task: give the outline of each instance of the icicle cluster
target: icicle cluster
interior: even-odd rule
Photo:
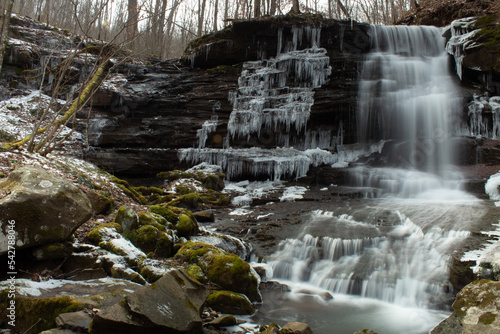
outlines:
[[[199,141],[198,148],[183,149],[178,151],[180,160],[195,164],[202,162],[221,166],[230,180],[244,174],[255,175],[266,175],[272,179],[277,180],[287,177],[300,177],[305,176],[311,165],[332,164],[338,161],[338,156],[319,148],[334,149],[339,140],[329,131],[307,131],[306,127],[314,100],[313,89],[325,84],[332,71],[325,49],[319,48],[320,27],[292,27],[292,38],[284,41],[282,28],[278,33],[278,55],[273,59],[245,62],[238,82],[239,86],[237,91],[229,95],[229,99],[234,106],[228,122],[228,136],[225,140],[224,149],[206,148],[206,141],[210,133],[216,130],[218,123],[216,115],[204,123],[197,133]],[[261,129],[276,132],[276,141],[286,148],[265,149],[257,148],[236,149],[230,147],[230,138],[241,137],[249,139],[253,136],[260,138]],[[288,133],[292,130],[303,133],[306,140],[300,140],[300,149],[290,147],[290,137]],[[299,50],[305,43],[309,48]],[[207,55],[210,50],[208,46],[204,51]]]
[[[478,30],[473,29],[474,24],[477,18],[471,17],[453,21],[450,27],[452,36],[448,42],[446,46],[447,52],[454,56],[455,60],[457,74],[461,80],[462,78],[462,66],[466,51],[474,48],[478,46],[473,40]]]
[[[274,59],[259,61],[246,62],[243,66],[243,70],[239,79],[239,88],[236,94],[232,95],[233,109],[228,125],[229,132],[233,138],[237,136],[250,138],[254,134],[259,135],[262,128],[275,130],[284,125],[288,133],[293,125],[298,132],[304,129],[310,116],[310,109],[314,102],[314,95],[313,88],[319,87],[324,84],[331,73],[328,56],[325,49],[312,48],[298,51],[292,51],[281,54]],[[290,84],[290,78],[294,79]]]
[[[462,134],[473,136],[479,136],[494,139],[500,138],[500,97],[497,96],[489,98],[486,96],[474,96],[474,100],[470,103],[468,107],[469,127],[464,130]]]

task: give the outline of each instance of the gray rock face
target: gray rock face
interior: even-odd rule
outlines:
[[[77,187],[60,177],[55,176],[38,167],[22,167],[12,172],[7,179],[0,181],[0,191],[8,195],[0,200],[0,256],[7,253],[9,240],[15,240],[16,249],[28,248],[67,240],[77,228],[91,217],[92,211],[90,202],[84,193]],[[11,235],[15,235],[15,239],[8,239]]]
[[[453,306],[454,311],[452,315],[443,321],[431,331],[431,334],[473,334],[477,333],[486,334],[500,333],[500,306],[499,302],[500,294],[500,282],[485,280],[479,280],[471,283],[461,290],[457,296]]]
[[[193,334],[202,333],[201,309],[208,295],[208,290],[203,286],[189,277],[184,270],[173,270],[151,285],[140,290],[126,297],[126,299],[98,313],[92,323],[92,329],[95,334],[112,332],[127,333],[137,333],[141,332],[156,333],[184,333]]]

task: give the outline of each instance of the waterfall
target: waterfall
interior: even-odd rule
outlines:
[[[327,236],[317,237],[307,234],[298,239],[288,239],[280,243],[278,251],[269,257],[268,263],[273,270],[274,278],[299,283],[307,283],[340,294],[353,294],[368,298],[373,298],[405,307],[435,308],[444,308],[451,297],[451,287],[448,274],[449,251],[453,245],[469,236],[469,232],[446,230],[439,227],[434,227],[425,232],[407,217],[396,211],[398,220],[386,235],[360,238],[336,238]],[[341,224],[346,227],[363,224],[364,228],[378,230],[377,226],[353,220],[351,216],[328,214],[321,212],[312,212],[309,224]]]
[[[359,87],[357,118],[359,141],[364,141],[385,139],[393,142],[388,153],[390,165],[404,168],[405,172],[385,172],[379,169],[360,171],[355,171],[358,186],[383,187],[384,191],[397,195],[408,197],[429,189],[443,188],[460,189],[460,177],[456,180],[457,174],[450,172],[454,151],[450,138],[455,130],[453,125],[457,122],[460,109],[457,100],[457,89],[448,68],[448,55],[445,49],[445,41],[440,28],[421,26],[373,26],[371,31],[373,52],[369,54],[363,65]],[[421,186],[409,192],[412,185],[400,185],[408,181],[414,184],[418,182]],[[395,185],[406,192],[393,192]],[[376,180],[377,184],[370,184],[370,179]],[[412,175],[407,171],[420,171]],[[364,176],[364,180],[360,180],[359,176]],[[424,176],[424,172],[432,175]],[[383,183],[390,188],[385,188]],[[428,180],[422,183],[422,179]]]

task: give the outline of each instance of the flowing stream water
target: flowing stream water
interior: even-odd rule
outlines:
[[[374,168],[362,164],[350,169],[352,185],[366,189],[364,205],[347,209],[327,208],[311,212],[303,229],[297,237],[282,241],[277,252],[268,257],[267,262],[272,270],[272,277],[291,286],[293,291],[284,299],[272,298],[271,306],[265,304],[257,318],[299,320],[312,324],[316,333],[350,333],[368,327],[380,333],[426,333],[448,315],[454,291],[449,278],[450,255],[470,234],[467,226],[478,220],[484,212],[480,201],[460,190],[462,178],[453,168],[454,151],[450,139],[456,126],[458,108],[456,88],[449,72],[447,55],[441,29],[430,27],[372,27],[372,52],[363,64],[358,99],[358,133],[360,142],[384,140],[395,142],[389,148],[387,166]],[[333,299],[324,298],[324,290],[332,293]]]
[[[273,59],[244,63],[238,90],[232,97],[234,108],[228,123],[228,136],[224,149],[205,148],[206,132],[215,130],[217,120],[209,120],[200,131],[200,146],[180,151],[180,158],[193,163],[206,162],[222,166],[230,179],[244,174],[265,175],[272,179],[304,176],[310,167],[324,164],[345,165],[384,147],[386,160],[384,166],[373,167],[354,163],[349,166],[351,186],[363,189],[366,199],[355,201],[341,200],[303,214],[304,226],[294,237],[281,241],[277,251],[266,259],[271,279],[288,284],[292,290],[289,294],[264,295],[264,303],[254,317],[259,323],[302,321],[310,324],[315,334],[348,333],[367,328],[386,334],[397,333],[426,333],[449,314],[454,291],[450,281],[450,257],[469,236],[471,228],[487,212],[486,204],[461,190],[462,176],[453,168],[454,150],[451,138],[462,125],[457,122],[460,106],[457,102],[457,90],[450,73],[442,30],[434,27],[371,27],[372,51],[363,63],[358,96],[357,124],[360,144],[364,144],[364,149],[352,150],[343,148],[341,135],[329,133],[308,133],[307,124],[314,99],[313,89],[324,84],[331,72],[326,50],[319,48],[319,28],[292,29],[293,39],[284,45],[280,34],[277,56]],[[281,148],[231,148],[231,139],[257,137],[264,128],[276,132]],[[286,128],[285,133],[306,133],[301,145],[292,146],[293,136],[284,137],[280,129]],[[296,50],[303,37],[310,41],[310,49]]]

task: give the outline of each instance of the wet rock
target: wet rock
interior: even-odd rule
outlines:
[[[282,329],[286,331],[288,332],[286,333],[297,334],[313,334],[313,333],[309,325],[304,323],[298,322],[288,322]]]
[[[12,172],[7,179],[2,179],[0,183],[0,190],[9,194],[0,200],[0,214],[1,218],[0,237],[0,256],[7,252],[8,241],[7,237],[9,226],[15,231],[16,249],[28,248],[67,240],[77,228],[91,217],[92,212],[91,205],[86,195],[78,188],[64,179],[49,173],[42,168],[34,167],[22,167]],[[15,225],[8,225],[8,221],[14,221]]]
[[[479,280],[471,283],[465,287],[459,292],[453,305],[454,312],[431,331],[431,334],[445,334],[449,333],[458,334],[474,333],[491,334],[500,332],[500,306],[499,302],[500,290],[500,282],[485,280]]]
[[[204,325],[208,326],[212,326],[216,328],[223,327],[233,326],[238,324],[238,322],[236,318],[232,315],[222,315],[209,322]]]
[[[215,220],[215,216],[213,211],[208,210],[205,210],[196,212],[193,213],[198,222],[214,222]]]
[[[245,294],[251,301],[261,301],[262,298],[258,289],[258,282],[259,280],[255,271],[251,268],[249,264],[234,254],[228,253],[217,247],[201,242],[187,241],[175,255],[187,262],[197,264],[201,268],[208,279],[222,288],[231,291]]]
[[[208,294],[208,290],[200,284],[192,279],[182,270],[173,270],[151,285],[135,292],[119,303],[98,313],[92,323],[92,331],[97,334],[114,332],[127,333],[134,333],[147,331],[151,333],[167,332],[197,334],[202,332],[202,321],[200,315],[202,306]]]
[[[92,316],[88,312],[84,311],[77,311],[79,312],[64,313],[59,315],[55,320],[58,327],[65,329],[69,329],[86,333],[89,330],[91,321],[92,321]]]
[[[254,313],[255,311],[250,300],[246,296],[242,294],[229,291],[216,291],[211,293],[207,299],[207,306],[219,312],[223,313],[248,315]]]

